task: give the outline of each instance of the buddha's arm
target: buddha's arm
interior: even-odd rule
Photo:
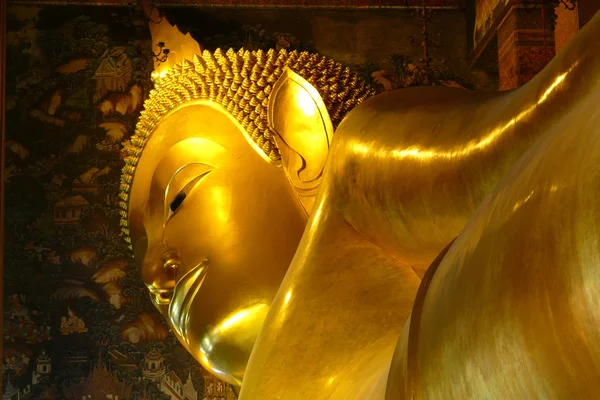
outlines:
[[[485,201],[451,248],[435,274],[424,301],[418,336],[417,357],[406,366],[409,371],[416,370],[411,385],[417,397],[392,395],[388,398],[439,398],[450,399],[483,398],[489,399],[526,398],[562,399],[567,398],[596,398],[600,387],[600,245],[600,169],[600,89],[565,115],[548,135],[524,156]],[[389,377],[396,382],[407,377],[401,375]],[[406,347],[406,340],[399,346]]]
[[[597,398],[600,387],[600,217],[600,73],[586,76],[591,89],[554,119],[555,125],[513,167],[486,199],[441,262],[422,301],[417,300],[408,335],[400,338],[388,384],[387,399],[524,399],[528,398],[561,399],[569,398],[586,399]],[[582,36],[597,33],[590,45],[596,46],[600,23],[600,16],[596,16]]]
[[[520,89],[499,93],[479,93],[456,89],[433,87],[398,90],[371,98],[349,113],[335,133],[328,166],[337,178],[336,185],[340,209],[351,224],[373,242],[385,248],[400,260],[414,267],[421,275],[439,252],[459,233],[483,199],[519,157],[554,125],[569,110],[577,106],[581,98],[595,89],[600,70],[600,55],[597,46],[600,30],[597,16],[536,78]]]
[[[361,399],[386,374],[396,341],[404,321],[410,312],[414,296],[420,281],[410,267],[398,263],[386,252],[370,243],[345,222],[337,210],[331,208],[327,199],[321,198],[286,277],[274,301],[267,320],[253,351],[242,386],[240,399]]]
[[[400,104],[391,97],[377,97],[364,103],[350,114],[335,133],[318,201],[298,252],[279,291],[251,357],[242,388],[241,399],[361,399],[389,364],[393,349],[389,338],[398,338],[419,281],[402,260],[412,266],[429,264],[436,254],[461,231],[481,202],[516,160],[568,113],[581,108],[586,98],[599,90],[600,56],[579,40],[565,49],[541,75],[524,88],[505,94],[478,94],[463,92],[429,105],[417,99],[418,107],[411,108],[406,99]],[[462,337],[446,338],[444,328],[435,324],[438,314],[425,310],[431,317],[428,340],[469,342],[469,329],[460,329]],[[442,304],[438,307],[467,306],[478,297],[463,297],[464,304]],[[427,361],[429,378],[436,379],[436,362]],[[412,96],[432,96],[437,89],[423,89]],[[510,289],[507,278],[499,275],[504,290]],[[490,279],[482,290],[494,290],[494,281]],[[444,398],[443,389],[428,398]],[[474,323],[486,322],[485,315],[478,315]],[[456,345],[456,360],[465,349]],[[435,275],[441,281],[448,272]],[[450,330],[456,328],[445,318]]]

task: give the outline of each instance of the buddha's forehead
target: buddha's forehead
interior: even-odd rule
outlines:
[[[156,167],[156,163],[163,159],[166,152],[183,142],[193,138],[214,142],[231,151],[238,151],[240,147],[247,146],[247,142],[245,138],[245,132],[233,117],[218,105],[211,103],[201,103],[195,102],[180,107],[162,118],[146,141],[137,169],[146,169],[150,166]],[[203,152],[210,156],[210,150],[203,151],[202,147],[190,148],[186,153],[184,147],[180,146],[179,151],[187,154]]]
[[[194,101],[179,107],[163,117],[146,140],[134,174],[129,200],[130,227],[132,232],[136,230],[146,206],[151,186],[166,187],[170,178],[181,168],[191,163],[202,163],[216,167],[239,157],[244,158],[251,152],[257,157],[256,152],[249,144],[244,130],[236,120],[225,110],[220,105],[206,101]]]
[[[174,176],[184,173],[192,167],[199,166],[204,166],[207,168],[217,168],[235,159],[229,150],[221,144],[209,139],[201,137],[195,137],[180,141],[167,150],[157,164],[152,174],[151,186],[159,190],[166,190],[167,186]]]

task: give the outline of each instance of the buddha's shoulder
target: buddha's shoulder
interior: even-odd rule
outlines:
[[[441,102],[446,107],[451,108],[453,104],[477,103],[501,96],[503,92],[491,92],[475,91],[462,88],[439,86],[423,86],[417,87],[403,88],[385,92],[370,98],[357,107],[357,109],[370,109],[375,108],[381,111],[390,111],[403,112],[412,109],[416,107],[425,108],[432,106],[437,107]]]

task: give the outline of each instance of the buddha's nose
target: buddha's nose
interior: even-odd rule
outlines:
[[[176,283],[176,277],[180,262],[177,252],[163,242],[157,242],[149,244],[142,261],[141,275],[144,282],[156,301],[162,304],[169,302]]]

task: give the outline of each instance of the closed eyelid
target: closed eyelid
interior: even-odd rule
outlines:
[[[162,215],[162,224],[164,224],[170,215],[170,207],[176,196],[182,192],[187,188],[187,193],[197,182],[197,178],[204,176],[206,172],[213,170],[214,166],[204,163],[193,162],[195,163],[189,163],[179,167],[170,177],[162,192],[162,200],[160,204]],[[190,185],[188,184],[195,182],[194,184]]]
[[[207,175],[211,172],[211,169],[196,176],[189,181],[178,193],[168,206],[166,213],[165,223],[169,220],[172,215],[177,211],[182,204],[185,199],[197,184]]]

